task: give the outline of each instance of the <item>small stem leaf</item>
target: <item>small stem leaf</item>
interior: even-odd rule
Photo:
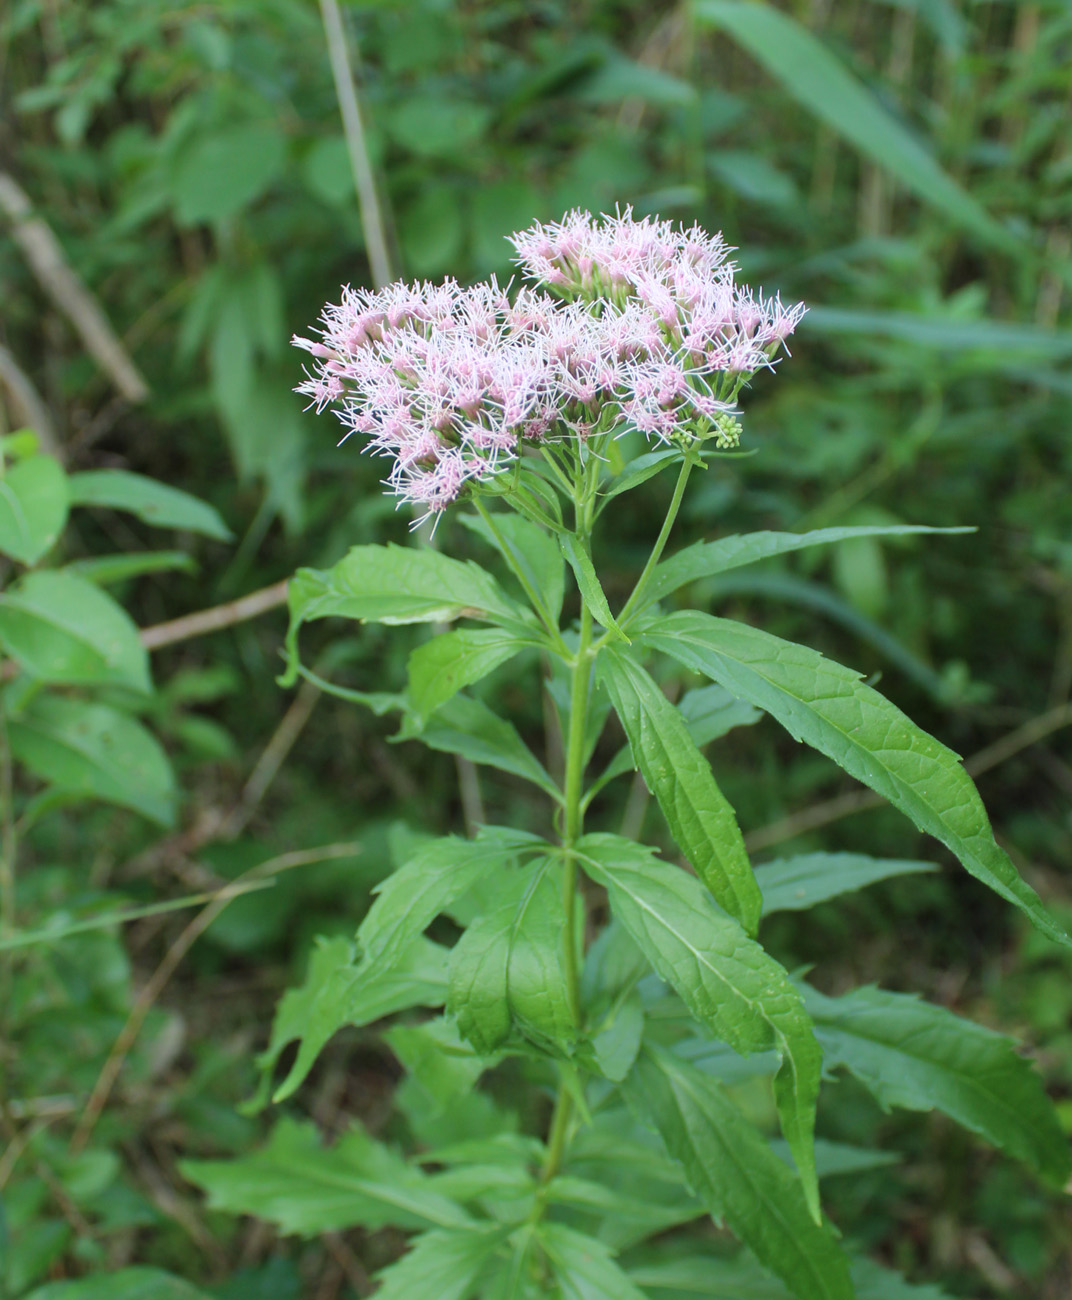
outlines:
[[[915,860],[881,859],[851,852],[833,853],[815,852],[767,862],[756,867],[756,878],[763,894],[763,916],[782,911],[805,910],[819,903],[863,888],[878,881],[907,874],[929,873],[938,870],[934,864]]]
[[[644,1295],[618,1266],[606,1244],[560,1223],[542,1223],[539,1229],[540,1241],[552,1264],[561,1300],[646,1300]]]
[[[71,505],[106,507],[130,512],[144,522],[157,527],[167,527],[196,532],[219,541],[230,541],[232,534],[215,508],[191,494],[148,477],[128,471],[112,469],[88,471],[74,474],[69,479]]]
[[[419,731],[407,717],[394,740],[417,739],[432,749],[459,754],[475,763],[488,765],[517,775],[536,785],[556,801],[561,802],[561,792],[543,766],[524,742],[514,726],[500,717],[480,701],[464,695],[456,695],[438,708]]]
[[[719,911],[696,878],[656,858],[652,851],[615,835],[589,834],[578,843],[575,852],[586,873],[607,889],[612,911],[657,971],[678,993],[694,1017],[743,1056],[776,1047],[781,1061],[774,1079],[775,1098],[783,1132],[793,1151],[809,1207],[818,1220],[818,1192],[813,1149],[814,1116],[820,1081],[821,1054],[803,1004],[784,969],[744,932],[736,921]]]
[[[488,1261],[505,1238],[506,1230],[497,1227],[488,1229],[441,1230],[427,1233],[417,1238],[412,1247],[402,1258],[378,1274],[379,1287],[375,1293],[379,1300],[469,1300]]]
[[[449,952],[421,935],[410,944],[397,963],[381,972],[362,972],[356,960],[356,945],[341,937],[320,940],[311,957],[305,983],[285,993],[275,1013],[268,1049],[256,1061],[263,1074],[260,1087],[249,1109],[258,1110],[267,1102],[272,1081],[272,1073],[286,1045],[297,1040],[299,1051],[287,1076],[271,1097],[276,1103],[293,1094],[302,1083],[325,1044],[341,1027],[362,1026],[409,1007],[440,1007],[446,1001]]]
[[[600,510],[608,502],[618,495],[632,490],[647,481],[669,464],[680,462],[684,454],[679,448],[663,448],[642,455],[630,461],[623,471],[612,480],[606,490],[600,494]]]
[[[563,554],[573,571],[583,600],[594,620],[611,633],[614,639],[628,643],[629,638],[622,632],[611,612],[588,551],[573,533],[560,533],[557,538]]]
[[[457,1016],[459,1030],[481,1055],[491,1055],[515,1029],[528,1039],[557,1055],[569,1050],[578,1033],[566,975],[565,945],[567,928],[562,895],[561,868],[556,859],[548,859],[519,880],[516,896],[499,908],[474,920],[452,952],[448,1012]]]
[[[358,1128],[351,1129],[334,1147],[324,1147],[313,1123],[281,1119],[263,1147],[232,1161],[184,1161],[179,1165],[184,1176],[207,1193],[210,1207],[238,1215],[253,1215],[277,1224],[283,1233],[296,1233],[309,1237],[358,1225],[374,1230],[390,1225],[410,1229],[471,1227],[472,1221],[461,1207],[434,1189],[431,1178]]]
[[[68,516],[70,481],[57,461],[48,455],[33,455],[6,469],[0,475],[0,552],[24,564],[33,565],[46,554],[64,530]]]
[[[644,669],[627,655],[609,649],[597,660],[597,670],[626,732],[634,761],[660,805],[674,839],[721,907],[738,919],[748,932],[754,934],[760,917],[761,898],[734,813],[715,781],[709,765],[690,737],[687,724]]]
[[[716,1220],[722,1219],[768,1270],[779,1276],[798,1300],[855,1300],[847,1263],[830,1233],[813,1220],[797,1179],[728,1098],[719,1083],[666,1052],[644,1051],[624,1089],[632,1102],[659,1130],[670,1154],[683,1165],[691,1186]]]
[[[929,534],[957,534],[975,531],[967,527],[947,528],[909,525],[834,527],[814,530],[800,534],[766,531],[725,537],[712,542],[700,542],[684,548],[660,564],[645,592],[643,604],[647,605],[664,598],[683,585],[779,555],[818,545],[826,545],[853,538]]]
[[[432,550],[417,550],[396,546],[369,545],[352,548],[345,557],[329,570],[300,569],[290,582],[288,592],[290,623],[286,640],[287,662],[284,684],[291,684],[297,674],[299,630],[304,623],[331,616],[393,624],[452,621],[463,616],[531,632],[534,617],[504,592],[495,579],[475,563],[459,561]]]
[[[87,685],[116,685],[147,694],[152,689],[147,652],[140,642],[137,627],[120,604],[87,579],[65,569],[32,572],[0,595],[0,644],[30,675],[47,682]]]
[[[377,897],[356,934],[364,970],[377,976],[396,963],[410,944],[440,912],[468,891],[493,868],[510,864],[519,853],[536,851],[545,844],[539,837],[507,828],[484,827],[473,842],[448,836],[431,842],[376,888]]]
[[[541,596],[551,617],[557,619],[560,613],[565,591],[565,568],[562,554],[555,536],[523,516],[502,512],[494,515],[494,532],[480,516],[460,515],[460,521],[502,554],[509,565],[520,568],[533,589]]]
[[[443,633],[415,649],[408,659],[409,699],[412,710],[422,722],[460,690],[478,681],[524,649],[541,645],[535,638],[523,637],[512,631],[497,628],[483,629],[466,628]]]
[[[1022,1160],[1054,1184],[1063,1185],[1072,1169],[1068,1142],[1038,1075],[1018,1053],[1014,1041],[916,997],[867,987],[838,998],[827,997],[806,986],[802,986],[829,1069],[840,1065],[852,1072],[884,1106],[923,1111],[938,1108],[974,1133]]]
[[[772,714],[798,740],[804,740],[899,808],[920,829],[936,837],[954,853],[969,872],[1024,912],[1041,932],[1068,949],[1072,940],[1059,926],[995,841],[980,797],[957,755],[910,721],[895,705],[861,682],[859,674],[807,648],[746,625],[696,612],[680,612],[668,616],[643,637],[646,643],[720,683],[739,697]]]

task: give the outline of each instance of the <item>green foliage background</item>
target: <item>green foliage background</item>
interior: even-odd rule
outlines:
[[[750,280],[812,305],[781,378],[745,397],[745,461],[723,462],[692,488],[680,529],[683,542],[750,529],[898,523],[977,526],[977,534],[934,541],[859,539],[709,582],[697,603],[809,641],[882,681],[882,690],[948,744],[981,763],[980,784],[1000,839],[1058,913],[1072,914],[1072,499],[1070,492],[1072,217],[1072,19],[1065,4],[931,0],[651,4],[428,0],[343,7],[397,275],[509,276],[507,232],[576,205],[602,211],[622,203],[726,232]],[[274,612],[154,653],[155,693],[137,708],[168,749],[181,791],[176,832],[103,804],[60,807],[26,830],[18,864],[17,930],[82,931],[5,951],[0,1269],[8,1296],[71,1297],[62,1280],[128,1267],[169,1269],[220,1300],[354,1294],[402,1245],[391,1231],[299,1243],[203,1208],[176,1163],[248,1151],[266,1125],[235,1107],[251,1094],[277,996],[304,974],[315,935],[350,937],[376,883],[423,832],[463,829],[479,808],[494,822],[527,826],[526,794],[506,779],[459,800],[453,761],[389,739],[392,727],[305,688],[293,701],[276,686],[283,619]],[[369,282],[363,234],[317,5],[296,0],[232,0],[231,4],[9,0],[0,20],[0,165],[30,197],[149,383],[146,402],[123,401],[29,267],[9,222],[0,216],[1,343],[42,396],[70,472],[126,468],[200,495],[226,519],[236,543],[179,519],[177,568],[123,579],[112,590],[141,627],[233,600],[365,541],[404,540],[407,522],[379,492],[380,466],[300,408],[300,356],[286,346],[342,284]],[[853,1085],[839,1081],[831,1140],[877,1142],[903,1159],[830,1184],[837,1222],[888,1262],[964,1296],[1066,1297],[1072,1282],[1068,1207],[939,1119],[882,1113]],[[944,871],[771,923],[779,949],[833,991],[867,980],[914,991],[1029,1041],[1072,1131],[1072,986],[1070,964],[969,879]],[[848,849],[943,860],[886,809],[855,809],[831,766],[760,727],[735,733],[716,771],[757,851]],[[378,1034],[357,1030],[337,1037],[290,1108],[335,1134],[354,1116],[382,1131],[398,1068]],[[222,911],[158,990],[150,984],[196,912],[157,912],[119,927],[100,916],[212,892],[253,867],[305,849],[308,859]],[[368,626],[317,666],[360,690],[396,690],[405,679],[398,631]],[[74,516],[57,552],[65,562],[157,546],[147,520],[98,505]],[[622,598],[670,487],[656,479],[616,518],[618,560],[603,585]],[[94,1127],[72,1146],[83,1104],[144,990],[143,1019]],[[514,681],[492,678],[489,691],[528,736],[542,725],[540,702]],[[465,556],[473,539],[448,517],[436,545]],[[623,812],[634,834],[648,812],[639,782]],[[158,1278],[130,1273],[125,1294],[164,1295]],[[23,811],[40,786],[20,775],[15,804]],[[4,386],[5,433],[24,422]],[[767,1105],[742,1084],[742,1105]]]

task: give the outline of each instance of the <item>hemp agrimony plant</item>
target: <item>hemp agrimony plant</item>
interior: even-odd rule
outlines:
[[[582,212],[512,237],[520,265],[541,287],[395,285],[381,292],[349,291],[324,313],[321,341],[297,340],[316,360],[303,391],[389,462],[388,487],[435,521],[452,504],[494,554],[502,575],[426,547],[359,545],[329,571],[300,570],[290,585],[289,681],[301,674],[378,711],[401,711],[404,735],[529,780],[549,801],[541,827],[484,826],[475,837],[419,841],[380,887],[354,943],[332,938],[315,951],[306,983],[283,998],[264,1059],[264,1102],[282,1049],[297,1039],[297,1056],[275,1099],[292,1095],[332,1033],[411,1008],[444,1008],[441,1016],[398,1023],[386,1033],[407,1074],[395,1097],[413,1142],[408,1158],[357,1129],[325,1149],[311,1126],[282,1120],[264,1149],[240,1161],[186,1166],[219,1207],[267,1216],[294,1233],[392,1225],[416,1233],[408,1253],[381,1273],[383,1300],[795,1296],[803,1300],[907,1297],[917,1290],[842,1245],[820,1210],[819,1177],[845,1153],[813,1139],[822,1072],[848,1071],[885,1106],[941,1110],[1060,1185],[1070,1174],[1068,1145],[1037,1077],[1011,1041],[907,995],[868,988],[829,998],[781,966],[756,937],[762,920],[928,864],[816,852],[752,868],[735,816],[701,750],[719,737],[766,714],[888,800],[1060,944],[1070,944],[994,839],[978,794],[957,758],[846,667],[755,627],[681,606],[675,597],[693,581],[786,552],[864,535],[939,531],[920,527],[839,528],[718,538],[667,553],[689,477],[738,444],[737,398],[758,372],[771,369],[804,312],[741,287],[721,238],[625,214],[597,221]],[[365,694],[326,684],[298,661],[301,625],[325,618],[449,625],[410,654],[406,692]],[[626,601],[613,610],[601,585],[598,542],[625,494],[664,469],[677,474],[669,509]],[[540,665],[565,752],[563,780],[555,780],[513,726],[467,690],[508,660]],[[602,791],[636,769],[657,801],[679,854],[668,855],[598,827]],[[765,1074],[782,1136],[776,1141],[745,1118],[728,1088]],[[548,1115],[525,1133],[504,1080],[524,1077],[548,1094]],[[671,703],[650,670],[663,656],[708,682]],[[708,1213],[745,1248],[732,1257],[723,1240],[667,1233]],[[631,429],[648,436],[653,450],[625,464],[619,436]],[[604,732],[620,728],[627,743],[600,769],[594,758]],[[462,930],[450,948],[424,933],[442,913]],[[567,573],[579,592],[579,616],[563,621]]]

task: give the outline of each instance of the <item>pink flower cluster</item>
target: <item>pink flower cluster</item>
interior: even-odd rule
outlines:
[[[647,219],[635,222],[629,210],[596,223],[588,213],[572,212],[559,225],[538,225],[512,237],[520,264],[558,296],[522,287],[513,296],[493,280],[466,289],[451,279],[440,285],[396,283],[380,291],[344,289],[341,303],[324,308],[320,341],[294,337],[317,360],[314,371],[299,388],[318,408],[334,403],[347,432],[363,435],[370,449],[393,460],[387,483],[400,499],[423,507],[424,515],[438,513],[470,483],[488,479],[518,457],[526,443],[580,438],[631,426],[662,442],[712,438],[724,446],[737,441],[732,404],[742,383],[773,358],[804,313],[803,305],[787,308],[735,284],[735,269],[721,238]]]

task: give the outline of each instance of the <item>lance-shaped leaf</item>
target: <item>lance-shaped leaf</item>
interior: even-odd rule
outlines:
[[[883,1107],[901,1107],[922,1112],[937,1107],[965,1127],[1017,1157],[1054,1183],[1063,1184],[1072,1169],[1068,1140],[1038,1077],[1028,1061],[1018,1055],[1014,1041],[914,996],[867,987],[838,998],[829,998],[804,985],[805,1003],[812,1014],[827,1068],[844,1066],[870,1090]]]
[[[650,961],[657,973],[676,990],[694,1017],[743,1056],[776,1047],[781,1059],[773,1084],[782,1130],[793,1152],[809,1207],[818,1219],[818,1192],[813,1146],[814,1121],[822,1057],[803,1003],[784,969],[744,932],[736,921],[719,911],[694,877],[656,858],[650,850],[615,835],[591,834],[583,837],[574,848],[586,873],[607,888],[612,911]]]
[[[576,1039],[577,1023],[565,974],[566,919],[561,890],[561,869],[556,859],[548,859],[518,879],[516,894],[503,905],[473,921],[455,947],[451,957],[448,1012],[457,1016],[459,1030],[482,1055],[489,1055],[502,1045],[514,1028],[535,1042],[560,1051]]]
[[[744,535],[732,535],[710,542],[699,542],[683,549],[659,564],[643,594],[643,605],[648,605],[663,598],[687,583],[726,572],[783,554],[814,546],[831,544],[855,538],[869,537],[972,532],[971,528],[944,528],[909,525],[876,525],[823,528],[799,534],[784,532],[762,531]]]
[[[747,3],[742,0],[698,0],[696,18],[726,30],[781,83],[795,100],[926,201],[991,245],[1015,251],[1021,243],[938,164],[932,153],[808,29],[768,4]]]
[[[561,792],[547,771],[524,742],[513,724],[501,718],[481,701],[459,694],[440,706],[420,730],[407,716],[394,740],[417,739],[432,749],[462,755],[475,763],[490,765],[528,780],[560,802],[562,798]]]
[[[636,766],[660,805],[674,839],[721,907],[739,920],[748,932],[754,934],[760,917],[761,899],[733,809],[715,782],[710,766],[690,737],[687,724],[645,670],[631,658],[608,648],[597,660],[597,670],[625,730]]]
[[[551,1262],[562,1300],[646,1300],[642,1293],[616,1263],[608,1247],[602,1242],[559,1223],[544,1223],[540,1229],[540,1241]]]
[[[496,1248],[504,1241],[507,1232],[499,1227],[484,1229],[474,1227],[462,1230],[438,1230],[421,1235],[402,1258],[378,1274],[379,1287],[375,1293],[379,1300],[468,1300],[475,1295],[478,1282]]]
[[[174,776],[166,754],[153,735],[137,719],[108,705],[42,693],[8,722],[8,733],[13,755],[36,775],[59,791],[78,797],[93,798],[132,809],[167,827],[174,822],[176,793]]]
[[[111,469],[81,472],[69,478],[72,505],[106,507],[131,512],[144,522],[157,527],[168,527],[196,532],[221,541],[229,540],[232,534],[215,508],[186,492],[148,477],[128,471]]]
[[[815,852],[772,861],[756,866],[756,878],[763,893],[763,915],[790,910],[804,910],[840,895],[856,891],[878,881],[903,875],[935,872],[935,864],[916,860],[885,859],[849,852],[831,853]]]
[[[297,637],[303,623],[332,616],[392,624],[445,621],[468,617],[529,630],[533,616],[511,600],[494,578],[478,565],[454,559],[434,551],[394,546],[369,545],[356,547],[328,571],[300,569],[287,588],[290,619],[286,642],[288,661],[284,682],[290,685],[296,677],[298,660]]]
[[[139,640],[138,629],[124,609],[89,580],[64,570],[48,570],[31,573],[0,595],[0,643],[28,672],[42,680],[56,683],[121,685],[143,693],[151,690],[147,652]]]
[[[324,1045],[341,1027],[364,1025],[408,1007],[440,1007],[446,999],[449,951],[419,935],[394,965],[378,970],[362,970],[356,959],[356,945],[341,937],[320,940],[312,955],[304,984],[285,993],[275,1013],[268,1048],[257,1060],[263,1074],[261,1086],[251,1106],[256,1110],[268,1100],[274,1067],[285,1047],[296,1039],[301,1046],[286,1078],[272,1095],[276,1103],[291,1095],[304,1080]]]
[[[279,1121],[265,1146],[231,1161],[183,1161],[180,1166],[183,1175],[206,1192],[211,1208],[262,1218],[278,1225],[282,1232],[310,1236],[358,1225],[374,1230],[389,1225],[412,1229],[468,1227],[472,1221],[461,1207],[435,1189],[432,1179],[356,1127],[331,1147],[324,1146],[314,1124],[286,1119]]]
[[[376,888],[377,897],[356,934],[364,971],[378,975],[399,961],[405,950],[439,913],[477,884],[487,872],[510,863],[519,852],[539,850],[545,843],[537,836],[506,828],[484,827],[473,842],[448,836],[431,842]]]
[[[781,639],[753,627],[695,612],[680,612],[665,617],[645,632],[644,642],[727,687],[734,694],[769,712],[795,737],[822,752],[904,812],[921,829],[946,844],[968,871],[1025,912],[1041,931],[1063,946],[1072,948],[1072,940],[1051,917],[1033,890],[1022,880],[1008,856],[997,846],[979,794],[955,753],[915,725],[899,709],[860,680],[860,675],[811,649]]]
[[[541,645],[536,638],[522,636],[512,630],[499,628],[479,629],[465,628],[444,633],[418,647],[411,654],[408,662],[409,698],[412,709],[423,720],[463,688],[477,681],[524,649]]]
[[[798,1300],[855,1300],[847,1263],[829,1232],[813,1220],[799,1184],[756,1129],[748,1123],[717,1081],[667,1053],[645,1050],[624,1088],[631,1102],[659,1131],[671,1155],[682,1164],[692,1188],[716,1220],[723,1220],[766,1268],[778,1275]]]
[[[628,638],[621,630],[611,612],[589,553],[572,533],[560,533],[558,539],[562,552],[574,573],[584,603],[593,618],[618,640],[628,642]]]

